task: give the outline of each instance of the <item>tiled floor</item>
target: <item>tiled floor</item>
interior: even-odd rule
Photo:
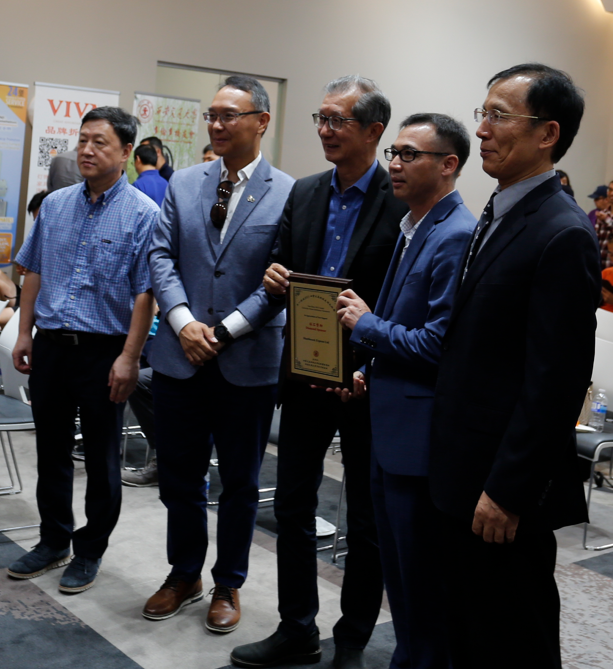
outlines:
[[[213,635],[204,628],[207,600],[188,607],[176,617],[162,622],[147,621],[139,614],[144,602],[161,584],[168,570],[165,555],[165,510],[158,498],[158,488],[125,488],[122,513],[103,562],[102,572],[92,590],[77,596],[64,596],[56,590],[62,570],[51,571],[33,582],[50,597],[145,669],[165,669],[175,666],[185,669],[215,669],[229,665],[229,651],[236,645],[259,639],[273,632],[277,624],[274,540],[267,533],[257,530],[251,553],[250,575],[241,592],[243,619],[238,631],[228,635]],[[585,552],[581,547],[582,527],[571,527],[559,531],[558,581],[562,600],[562,644],[566,669],[611,667],[613,651],[613,551],[604,553]],[[36,470],[33,433],[23,433],[14,440],[25,488],[22,495],[0,498],[0,527],[38,521],[34,497]],[[321,561],[319,588],[321,607],[318,623],[323,639],[331,637],[332,628],[339,615],[339,593],[340,573],[337,568]],[[592,510],[594,526],[589,538],[613,541],[613,493],[599,489],[593,497]],[[78,523],[83,523],[83,498],[85,478],[83,463],[76,463],[75,508]],[[10,538],[27,550],[37,542],[37,530],[11,532]],[[211,546],[203,576],[205,589],[212,587],[208,570],[215,560],[215,521],[211,515]],[[326,467],[327,475],[339,480],[342,472],[337,456],[332,456]],[[382,625],[378,643],[392,644],[389,625]],[[331,661],[331,650],[325,644],[323,668]],[[379,623],[390,622],[389,612],[382,609]],[[592,569],[576,562],[594,560]],[[4,476],[4,463],[0,467],[0,486]],[[26,665],[9,669],[30,669]]]

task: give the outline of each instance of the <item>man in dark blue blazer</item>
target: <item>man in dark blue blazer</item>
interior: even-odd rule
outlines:
[[[443,346],[436,391],[432,440],[430,484],[434,502],[440,511],[439,535],[449,560],[441,573],[449,595],[454,669],[561,669],[559,634],[560,603],[554,576],[556,557],[554,529],[587,520],[584,492],[577,461],[575,427],[590,380],[595,346],[595,311],[599,303],[601,286],[599,254],[595,233],[585,213],[562,190],[553,165],[564,156],[578,131],[585,104],[569,75],[541,64],[518,65],[492,77],[483,107],[475,110],[484,172],[499,181],[472,240]]]
[[[236,76],[227,78],[205,114],[213,147],[222,159],[177,171],[172,177],[153,238],[149,257],[153,290],[163,315],[148,359],[154,371],[152,378],[160,495],[168,511],[168,559],[173,568],[161,589],[148,600],[142,615],[151,620],[163,620],[177,614],[183,606],[203,598],[201,573],[208,546],[205,479],[211,454],[210,435],[215,441],[223,490],[218,510],[217,559],[212,571],[215,587],[206,622],[207,629],[229,633],[240,623],[239,589],[247,576],[249,552],[257,510],[259,470],[270,431],[282,345],[283,305],[270,305],[260,281],[277,237],[281,214],[294,179],[270,166],[260,152],[260,140],[270,120],[268,95],[260,83],[252,77]]]
[[[393,146],[385,151],[395,196],[408,204],[410,210],[400,223],[401,233],[374,314],[353,290],[344,291],[338,298],[339,314],[342,324],[353,330],[350,342],[373,359],[366,376],[370,392],[373,451],[372,489],[385,582],[398,644],[391,662],[392,669],[446,669],[450,665],[439,582],[438,557],[434,549],[433,518],[436,513],[428,488],[431,417],[438,363],[462,260],[476,222],[454,185],[470,152],[470,139],[464,125],[443,114],[415,114],[402,123],[400,133]],[[354,394],[361,395],[364,385],[364,373],[356,372]]]

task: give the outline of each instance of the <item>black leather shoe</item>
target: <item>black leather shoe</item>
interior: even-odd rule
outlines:
[[[240,667],[269,667],[284,663],[303,664],[311,664],[318,663],[321,658],[321,649],[319,643],[319,633],[317,632],[305,639],[289,639],[278,631],[269,637],[261,641],[236,647],[231,653],[231,659],[234,665]]]
[[[337,646],[336,649],[333,664],[334,669],[365,669],[363,650],[361,649],[348,648]]]

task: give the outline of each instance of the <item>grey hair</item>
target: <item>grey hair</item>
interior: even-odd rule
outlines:
[[[346,93],[357,91],[362,94],[352,109],[352,114],[360,123],[362,127],[367,127],[371,124],[377,122],[382,123],[385,129],[389,122],[391,115],[391,105],[388,99],[374,80],[357,75],[348,75],[329,82],[325,87],[325,94]]]
[[[256,78],[246,75],[233,75],[226,78],[224,82],[219,87],[220,89],[227,86],[250,93],[252,97],[252,103],[255,109],[267,112],[270,112],[270,103],[268,94],[262,84]]]

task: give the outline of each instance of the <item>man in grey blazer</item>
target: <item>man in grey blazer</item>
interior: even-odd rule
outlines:
[[[228,77],[205,114],[214,151],[222,159],[175,172],[170,182],[150,251],[152,286],[163,316],[149,358],[154,371],[152,382],[157,443],[160,496],[168,511],[167,552],[172,569],[163,586],[147,601],[142,615],[151,620],[167,619],[203,596],[201,574],[208,544],[207,531],[205,479],[211,454],[211,435],[216,446],[223,489],[218,512],[217,560],[211,572],[215,586],[205,626],[215,632],[232,632],[240,622],[239,590],[247,575],[249,549],[257,511],[259,471],[271,424],[282,345],[283,305],[270,303],[260,282],[277,236],[281,214],[294,179],[270,166],[260,153],[260,142],[270,120],[268,93],[255,78],[244,76]]]

